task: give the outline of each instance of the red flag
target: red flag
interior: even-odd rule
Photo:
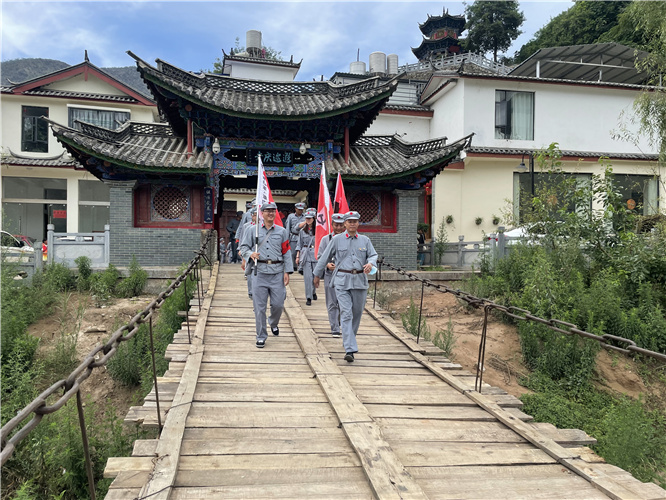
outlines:
[[[335,213],[341,213],[343,214],[349,211],[349,207],[348,206],[340,173],[338,173],[334,200],[335,206]]]
[[[318,254],[320,243],[322,238],[331,232],[331,220],[332,210],[330,196],[326,180],[325,168],[325,164],[322,163],[320,182],[319,193],[318,207],[316,219],[315,240],[314,255],[317,256]]]
[[[276,210],[276,217],[274,222],[276,226],[284,227],[282,219],[279,211]],[[268,198],[269,202],[274,202],[270,188],[268,185],[268,181],[266,177],[265,170],[264,172],[264,176],[266,179],[266,184],[268,192]]]

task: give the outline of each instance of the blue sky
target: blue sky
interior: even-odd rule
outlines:
[[[58,59],[70,64],[82,63],[86,48],[93,64],[102,67],[134,65],[134,61],[125,53],[128,49],[150,63],[159,58],[191,71],[210,70],[215,59],[234,46],[236,37],[245,45],[245,32],[251,29],[261,30],[264,44],[281,52],[284,59],[304,60],[296,80],[306,81],[323,76],[328,79],[335,71],[347,71],[360,48],[360,59],[367,63],[369,54],[375,51],[398,54],[400,65],[417,61],[410,48],[419,46],[422,37],[417,24],[426,20],[428,14],[441,15],[443,7],[456,16],[464,13],[464,2],[407,2],[403,1],[349,2],[300,1],[186,2],[171,1],[57,2],[31,2],[2,0],[2,60],[29,57]],[[572,5],[571,1],[534,1],[520,2],[520,8],[525,14],[524,32],[507,52],[510,56],[532,37],[534,33],[551,19]]]

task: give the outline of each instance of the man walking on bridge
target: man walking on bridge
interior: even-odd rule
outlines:
[[[260,206],[264,222],[260,221],[256,240],[254,231],[248,230],[243,232],[243,240],[241,244],[241,253],[248,266],[256,265],[256,274],[253,278],[253,299],[256,328],[256,348],[263,348],[267,338],[266,316],[267,302],[270,294],[271,312],[268,322],[274,336],[279,335],[279,321],[283,311],[286,294],[286,286],[289,282],[289,275],[293,270],[289,238],[285,229],[274,224],[277,211],[276,203],[268,202]]]
[[[334,287],[331,279],[335,268],[335,263],[332,261],[326,264],[324,279],[325,298],[331,330],[332,337],[340,337],[340,311]],[[331,216],[333,233],[331,233],[321,239],[318,251],[317,259],[319,260],[328,245],[334,236],[341,233],[345,230],[344,221],[344,215],[336,213]]]
[[[295,251],[297,244],[300,230],[305,226],[305,217],[304,210],[307,206],[302,202],[295,203],[295,213],[289,215],[284,226],[289,236],[290,244],[292,251],[292,265],[295,271],[297,266],[295,261],[296,255]]]
[[[320,258],[314,271],[315,276],[314,281],[315,289],[319,286],[320,279],[324,274],[326,265],[334,259],[335,263],[332,279],[340,310],[340,319],[344,348],[346,353],[344,359],[348,362],[354,362],[354,354],[358,352],[356,338],[367,296],[368,282],[367,275],[376,264],[377,254],[369,238],[357,233],[361,214],[354,211],[346,212],[344,217],[346,231],[333,237]]]

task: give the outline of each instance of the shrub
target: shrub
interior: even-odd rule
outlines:
[[[422,338],[429,340],[430,338],[430,330],[424,317],[421,318],[420,329],[419,328],[419,310],[415,305],[412,297],[410,297],[410,304],[406,312],[401,314],[402,323],[406,331],[416,337],[419,333]]]
[[[94,296],[98,304],[107,302],[111,296],[115,295],[116,286],[120,277],[120,273],[114,265],[110,263],[106,270],[100,273],[93,274],[90,278],[90,290]]]
[[[447,247],[448,239],[448,235],[445,222],[446,221],[442,220],[439,225],[437,230],[435,243],[434,244],[435,261],[434,265],[441,265],[442,259]]]
[[[441,349],[449,360],[453,361],[455,357],[453,350],[457,341],[457,340],[453,332],[453,323],[451,317],[449,317],[449,321],[445,330],[438,329],[435,334],[432,340],[433,344]]]
[[[74,260],[78,268],[78,274],[76,280],[77,291],[85,291],[89,289],[89,282],[92,272],[91,266],[92,262],[90,258],[86,256],[80,256]]]
[[[116,287],[117,294],[121,297],[127,297],[125,298],[133,297],[142,293],[148,278],[148,273],[141,268],[135,256],[133,256],[129,268],[129,276],[121,281]]]
[[[75,284],[75,280],[73,275],[69,269],[64,265],[60,263],[52,263],[45,266],[44,273],[47,284],[53,287],[54,290],[59,292],[69,290],[73,288]]]

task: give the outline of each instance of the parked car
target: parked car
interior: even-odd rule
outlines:
[[[12,235],[26,246],[25,245],[32,247],[34,247],[34,246],[36,239],[25,235]]]
[[[25,243],[6,231],[1,231],[0,252],[1,250],[2,258],[5,262],[14,262],[25,261],[29,256],[35,252],[34,248],[29,244]]]

